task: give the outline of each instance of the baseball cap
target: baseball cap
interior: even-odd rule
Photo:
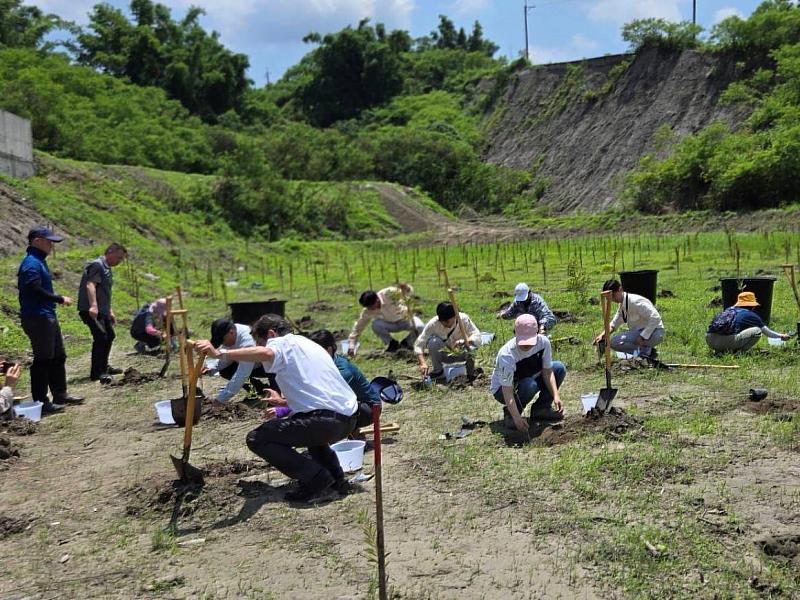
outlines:
[[[516,285],[514,292],[514,297],[515,301],[523,301],[527,299],[529,292],[529,287],[526,283],[522,282]]]
[[[757,302],[755,294],[752,292],[742,292],[738,294],[737,301],[733,306],[746,307],[756,307],[761,305]]]
[[[221,346],[223,339],[230,329],[236,327],[233,321],[227,318],[221,318],[213,321],[211,328],[211,343],[215,348]]]
[[[398,383],[386,377],[381,376],[377,376],[370,382],[370,386],[379,396],[382,401],[392,404],[397,404],[403,399],[403,391]]]
[[[29,230],[28,236],[28,240],[30,243],[33,239],[42,238],[55,242],[59,242],[63,241],[63,237],[55,234],[52,230],[43,225],[38,225]]]
[[[535,316],[528,314],[522,314],[515,321],[514,328],[516,339],[518,344],[529,345],[537,344],[539,327]]]

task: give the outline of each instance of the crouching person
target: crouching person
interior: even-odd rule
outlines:
[[[534,420],[557,421],[563,419],[563,409],[559,394],[559,388],[566,375],[566,369],[563,363],[552,360],[552,352],[550,340],[545,335],[538,335],[538,324],[535,317],[525,313],[515,320],[515,337],[510,340],[499,350],[491,380],[491,391],[497,401],[504,405],[504,424],[506,428],[527,432],[529,424],[522,416],[523,411],[538,393],[539,397],[532,405],[530,416]]]
[[[337,367],[323,348],[307,338],[293,334],[287,321],[278,315],[263,315],[253,326],[252,333],[258,346],[233,350],[215,349],[210,341],[197,341],[196,347],[214,357],[240,361],[262,362],[265,372],[274,373],[291,414],[287,419],[270,419],[247,434],[246,442],[250,450],[289,477],[299,480],[299,489],[285,494],[288,501],[309,502],[332,487],[346,487],[347,483],[337,457],[330,444],[347,437],[356,424],[357,397],[341,376]],[[296,451],[297,447],[308,447],[308,455],[302,455]]]
[[[14,395],[13,388],[18,381],[21,375],[21,365],[3,361],[2,368],[5,372],[4,386],[0,390],[0,419],[9,418],[12,414],[11,409],[13,405]]]
[[[760,306],[753,292],[742,292],[737,296],[737,301],[734,305],[715,315],[707,331],[706,342],[711,349],[718,353],[747,351],[758,343],[763,334],[771,338],[779,338],[785,341],[791,339],[789,335],[771,330],[757,313],[751,309]]]
[[[474,324],[466,313],[459,313],[467,337],[466,341],[457,321],[455,309],[451,302],[440,302],[436,309],[437,316],[428,321],[415,343],[414,348],[420,370],[423,376],[429,375],[433,379],[439,379],[443,377],[443,363],[453,363],[466,362],[468,377],[471,381],[474,377],[474,359],[470,352],[470,348],[476,348],[481,345],[481,336],[480,331]],[[425,347],[429,351],[432,367],[430,371],[424,356]]]

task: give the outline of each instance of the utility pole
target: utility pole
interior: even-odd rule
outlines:
[[[696,0],[693,0],[693,13],[692,11],[693,16],[692,21],[693,25],[696,25]]]
[[[524,4],[524,18],[525,40],[525,57],[527,62],[530,62],[529,46],[528,35],[528,15],[529,11],[536,7],[533,5],[528,5],[526,0]]]

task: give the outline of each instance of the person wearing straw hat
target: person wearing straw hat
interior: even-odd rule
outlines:
[[[539,397],[533,404],[531,410],[531,418],[535,420],[556,421],[563,419],[563,408],[558,390],[566,375],[566,368],[562,362],[553,360],[550,340],[545,335],[540,335],[537,320],[533,315],[525,314],[516,318],[514,326],[515,337],[510,340],[498,351],[491,379],[491,391],[495,399],[504,405],[504,424],[507,429],[516,429],[522,432],[527,432],[530,424],[521,416],[524,410],[538,392]]]
[[[458,323],[454,306],[451,302],[446,301],[438,304],[436,310],[437,316],[429,320],[415,342],[414,351],[423,377],[429,375],[434,381],[443,378],[443,364],[466,362],[468,376],[472,381],[474,368],[474,359],[469,349],[481,346],[481,332],[466,313],[460,312],[460,318],[464,328],[463,334]],[[429,352],[433,369],[430,369],[424,356],[425,347]],[[464,332],[468,338],[464,340]]]
[[[709,347],[717,353],[746,351],[755,346],[763,334],[770,338],[777,338],[787,341],[791,336],[771,330],[764,322],[760,315],[751,309],[760,306],[753,292],[744,291],[739,294],[735,304],[714,316],[706,334],[706,341]]]
[[[557,323],[557,319],[554,314],[545,301],[542,296],[531,291],[527,283],[521,282],[516,285],[514,292],[514,300],[506,309],[502,310],[497,314],[497,318],[510,320],[515,318],[522,314],[530,314],[534,316],[539,324],[539,333],[543,334],[552,330]]]

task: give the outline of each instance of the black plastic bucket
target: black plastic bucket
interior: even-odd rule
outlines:
[[[624,291],[642,296],[648,299],[654,304],[656,303],[658,270],[649,270],[625,271],[620,272],[620,278]]]
[[[266,301],[234,302],[228,304],[231,310],[231,317],[234,322],[247,325],[251,325],[260,317],[266,314],[276,314],[282,317],[285,317],[285,307],[286,301],[273,299]]]
[[[774,284],[777,278],[773,277],[753,277],[751,278],[744,278],[740,280],[735,278],[726,278],[720,279],[723,304],[724,308],[728,308],[736,303],[738,294],[744,291],[753,292],[760,306],[752,308],[762,319],[767,325],[770,321],[773,291]]]

